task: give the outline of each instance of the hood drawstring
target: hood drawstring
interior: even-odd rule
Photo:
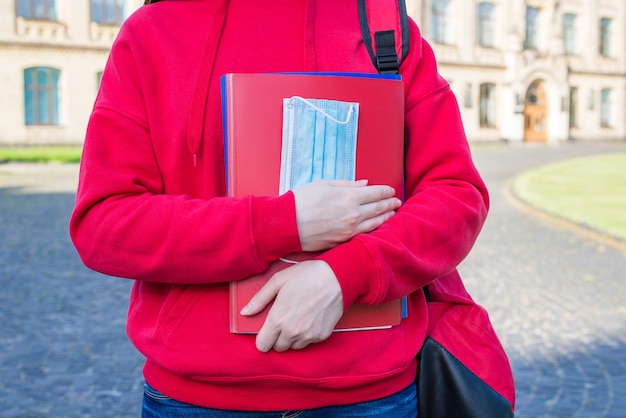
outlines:
[[[204,132],[204,124],[211,82],[215,65],[216,57],[225,24],[229,0],[221,0],[211,22],[208,34],[205,41],[205,45],[201,61],[191,105],[187,136],[187,145],[193,157],[193,166],[197,167],[198,154],[200,150]]]

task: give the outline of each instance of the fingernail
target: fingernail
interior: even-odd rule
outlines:
[[[241,309],[240,314],[245,316],[250,314],[252,310],[252,308],[249,304],[247,305],[246,305]]]
[[[270,351],[271,347],[265,346],[267,345],[262,345],[257,343],[257,349],[261,352],[266,353]]]

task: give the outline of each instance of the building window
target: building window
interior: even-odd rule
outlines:
[[[578,87],[570,87],[569,104],[569,127],[574,128],[578,126],[577,108],[578,108]]]
[[[17,5],[17,15],[27,19],[58,20],[55,0],[18,0]]]
[[[577,53],[576,30],[576,26],[577,16],[573,14],[568,13],[563,15],[563,32],[564,50],[565,54],[570,55]]]
[[[444,44],[453,44],[453,32],[451,0],[433,0],[432,6],[431,23],[431,37],[433,42]]]
[[[471,83],[467,83],[464,92],[464,107],[467,108],[471,108],[473,99],[472,96],[473,96],[472,91],[472,85]]]
[[[96,73],[96,90],[99,90],[100,88],[103,76],[103,71],[100,71]]]
[[[600,119],[601,127],[608,128],[612,126],[611,110],[612,110],[612,89],[601,89],[600,115]]]
[[[612,20],[608,18],[602,18],[600,21],[599,47],[599,53],[603,56],[607,57],[611,56],[611,34]]]
[[[484,2],[479,3],[477,12],[478,18],[478,29],[477,34],[478,38],[477,41],[480,46],[487,47],[495,47],[495,18],[494,13],[495,7],[492,3]]]
[[[108,25],[121,25],[125,18],[125,0],[91,0],[91,20],[96,23]]]
[[[595,92],[592,90],[590,90],[587,102],[587,106],[588,110],[594,110],[595,106]]]
[[[490,83],[480,84],[479,120],[480,122],[480,127],[496,127],[496,114],[495,91],[495,84]]]
[[[539,9],[532,7],[527,7],[526,10],[525,37],[524,47],[527,49],[538,49],[539,25]]]
[[[25,121],[26,125],[59,125],[59,85],[60,71],[52,68],[40,67],[26,68],[24,71]]]

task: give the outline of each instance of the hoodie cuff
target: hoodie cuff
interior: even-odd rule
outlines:
[[[252,218],[251,225],[255,251],[261,263],[265,265],[287,254],[294,252],[300,252],[302,248],[297,228],[295,201],[294,194],[290,191],[278,197],[251,197]]]
[[[317,258],[327,262],[335,274],[342,290],[344,307],[344,312],[355,302],[366,304],[371,304],[375,302],[375,296],[379,293],[370,287],[377,282],[377,273],[378,269],[372,256],[364,245],[358,239],[354,239],[348,242],[331,249],[322,254]],[[371,299],[369,295],[375,295]]]

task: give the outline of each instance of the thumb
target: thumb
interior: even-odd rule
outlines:
[[[246,316],[251,316],[260,312],[269,304],[274,300],[278,293],[280,287],[276,279],[272,276],[241,310],[239,314]]]

